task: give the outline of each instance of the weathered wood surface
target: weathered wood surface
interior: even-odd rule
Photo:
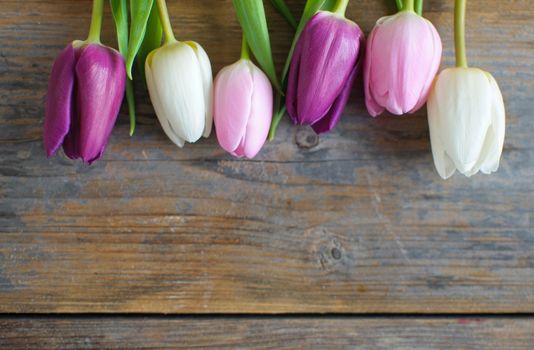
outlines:
[[[361,318],[283,319],[265,319],[249,318],[245,319],[225,318],[206,319],[142,318],[118,318],[60,319],[51,317],[30,319],[0,319],[0,346],[5,349],[15,350],[22,349],[145,349],[311,349],[377,349],[505,349],[509,350],[530,349],[534,348],[534,321],[530,319],[518,319],[496,318],[469,319]]]
[[[90,1],[3,1],[0,19],[0,312],[155,312],[172,313],[411,312],[422,313],[455,312],[534,312],[534,232],[533,223],[534,137],[533,99],[534,83],[534,9],[530,1],[469,1],[468,43],[471,64],[492,71],[502,87],[507,107],[507,135],[501,167],[497,175],[441,180],[433,168],[425,111],[414,116],[369,118],[364,110],[361,88],[356,88],[345,115],[335,132],[317,139],[306,129],[297,129],[284,122],[276,139],[253,161],[232,159],[218,147],[214,136],[180,150],[168,141],[157,123],[145,96],[140,102],[141,123],[134,138],[127,137],[127,117],[123,114],[104,158],[91,168],[60,157],[45,159],[42,148],[41,128],[47,77],[55,55],[68,41],[86,36]],[[210,54],[215,72],[238,58],[240,35],[229,0],[185,0],[168,2],[178,38],[198,40]],[[426,13],[443,35],[445,64],[452,64],[452,1],[426,1]],[[392,1],[352,1],[348,13],[368,33],[376,19],[392,10]],[[290,30],[281,18],[270,11],[275,57],[280,64],[289,44]],[[114,32],[109,28],[104,36],[106,42],[113,42]],[[301,8],[303,1],[290,1],[293,9]]]

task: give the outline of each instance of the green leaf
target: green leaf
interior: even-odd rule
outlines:
[[[296,44],[307,22],[320,10],[331,11],[334,7],[337,1],[333,0],[308,0],[305,5],[305,7],[295,33],[289,53],[284,66],[281,80],[284,87],[287,85],[287,76]],[[285,100],[282,96],[279,102],[275,103],[274,115],[271,124],[269,135],[269,141],[275,138],[277,128],[286,110],[284,100]]]
[[[282,93],[282,88],[276,73],[273,59],[264,7],[262,0],[233,0],[233,2],[239,21],[247,39],[250,48],[256,59],[261,67],[270,79],[276,90]]]
[[[134,60],[139,50],[144,39],[148,20],[153,6],[154,0],[131,0],[130,3],[131,21],[128,51],[126,62],[126,68],[128,76],[131,78],[132,76],[131,72]]]
[[[150,52],[160,47],[162,39],[162,28],[158,10],[155,2],[152,7],[150,15],[148,19],[145,35],[142,43],[138,53],[136,57],[136,63],[139,70],[142,76],[143,80],[145,80],[145,62],[147,57]]]
[[[271,0],[271,2],[275,9],[284,16],[284,17],[293,28],[294,29],[298,28],[297,27],[297,23],[295,19],[284,0]]]
[[[126,56],[127,51],[128,47],[128,17],[127,0],[110,0],[111,9],[115,24],[116,28],[117,37],[119,50],[122,55]]]
[[[401,11],[403,9],[403,5],[402,0],[395,0],[396,6],[398,11]]]
[[[119,51],[123,57],[126,57],[128,52],[128,17],[127,0],[110,0],[110,3],[113,17],[115,22]],[[128,107],[130,122],[130,137],[134,134],[136,123],[135,94],[134,96],[133,82],[129,79],[127,79],[126,84],[126,94],[125,92]]]

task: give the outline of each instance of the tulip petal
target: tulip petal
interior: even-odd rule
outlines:
[[[457,136],[451,139],[450,149],[451,155],[455,161],[457,169],[464,175],[469,176],[479,171],[480,167],[480,159],[491,122],[491,100],[492,96],[487,78],[484,72],[478,69],[459,69],[457,74],[454,75],[452,81],[453,95],[456,100],[454,109],[456,116],[455,127],[454,129]],[[455,118],[451,114],[450,118]]]
[[[364,63],[364,84],[365,102],[368,112],[371,116],[375,117],[383,113],[385,109],[377,103],[371,91],[371,63],[372,59],[371,55],[374,45],[375,30],[374,29],[368,37],[367,42],[366,56]]]
[[[261,149],[265,143],[267,138],[272,117],[273,107],[273,93],[271,84],[267,76],[258,68],[251,64],[253,84],[254,87],[252,95],[251,108],[250,116],[248,120],[243,145],[243,155],[250,159],[254,158]]]
[[[164,46],[154,51],[151,55],[150,66],[153,84],[150,93],[151,97],[159,96],[153,99],[153,104],[160,103],[158,109],[162,119],[167,121],[174,132],[179,138],[191,143],[197,141],[202,135],[205,129],[206,113],[205,96],[201,69],[195,52],[188,44],[176,42]]]
[[[443,74],[446,74],[447,70],[445,70],[436,78],[436,82],[434,87],[431,91],[427,105],[428,113],[428,119],[430,135],[431,146],[435,167],[439,175],[444,179],[450,178],[456,170],[456,167],[454,162],[448,154],[446,147],[441,137],[446,137],[447,130],[442,126],[441,113],[447,112],[447,107],[440,98],[441,91],[437,90],[442,88],[440,83]]]
[[[74,77],[74,70],[76,62],[75,50],[70,43],[58,56],[53,66],[50,76],[45,111],[43,141],[47,157],[54,155],[62,144],[70,128],[73,111],[72,101],[73,99]]]
[[[466,173],[470,174],[465,176],[470,176],[477,173],[479,170],[486,174],[489,174],[497,170],[500,157],[495,160],[494,159],[488,160],[490,156],[496,153],[495,150],[497,147],[497,137],[494,130],[491,124],[486,131],[486,135],[482,144],[481,151],[478,160],[474,166]]]
[[[80,145],[79,138],[80,140],[80,116],[78,112],[78,100],[77,96],[78,92],[78,88],[76,80],[76,66],[74,66],[73,75],[74,79],[73,94],[71,104],[72,105],[71,112],[71,119],[69,131],[65,137],[63,144],[63,149],[66,156],[71,159],[74,160],[81,158]],[[81,54],[83,50],[79,42],[74,42],[76,61],[78,61]]]
[[[405,32],[397,31],[399,37],[394,41],[398,46],[400,39],[403,44],[396,49],[396,55],[391,59],[397,61],[390,66],[397,68],[395,72],[391,70],[390,74],[397,79],[392,81],[392,85],[396,87],[390,90],[389,96],[392,105],[397,107],[392,112],[396,114],[404,114],[410,111],[418,102],[422,88],[428,80],[428,62],[433,62],[433,52],[427,48],[432,47],[432,42],[428,39],[433,37],[432,36],[420,34],[428,32],[428,27],[425,19],[411,12],[406,12],[406,15],[412,18],[416,18],[417,22],[414,20],[406,21],[410,24],[405,27]]]
[[[102,156],[117,118],[122,102],[125,90],[126,73],[124,60],[120,54],[112,49],[91,43],[82,51],[76,66],[77,112],[79,119],[79,147],[80,155],[83,161],[90,164]]]
[[[490,88],[492,92],[492,100],[491,111],[492,121],[488,131],[487,140],[489,147],[485,148],[483,162],[480,169],[484,174],[489,174],[498,170],[499,165],[504,143],[505,133],[505,111],[503,99],[501,92],[497,83],[491,74],[486,73],[490,84]]]
[[[200,65],[202,76],[202,81],[204,89],[204,94],[206,110],[205,115],[205,125],[203,135],[206,139],[211,133],[212,128],[213,124],[213,77],[212,73],[211,64],[208,56],[202,47],[198,43],[190,41],[191,42],[185,42],[192,47],[196,55]]]
[[[222,148],[231,153],[235,152],[244,138],[246,128],[251,111],[253,85],[252,74],[247,64],[247,60],[242,60],[222,69],[218,74],[215,80],[214,99],[214,115],[217,138]]]
[[[425,75],[427,78],[424,84],[422,84],[421,89],[419,93],[419,99],[417,103],[412,109],[407,112],[414,113],[420,109],[424,105],[428,99],[431,87],[435,77],[440,65],[442,57],[442,43],[439,34],[431,22],[425,19],[427,23],[427,29],[429,32],[429,37],[432,37],[432,47],[433,59],[427,67],[427,71]]]
[[[63,148],[65,155],[69,158],[73,160],[81,158],[80,143],[80,118],[77,106],[78,102],[76,96],[73,99],[73,111],[71,117],[71,122],[68,134],[65,137],[63,144]]]
[[[431,145],[434,162],[436,169],[438,173],[442,179],[447,179],[451,177],[455,173],[456,169],[455,163],[447,153],[439,137],[431,137]]]
[[[337,98],[333,104],[331,108],[324,118],[320,119],[317,123],[311,125],[314,131],[318,134],[327,132],[331,130],[335,127],[339,120],[345,108],[351,93],[353,85],[360,67],[362,59],[359,59],[357,63],[346,82],[346,83],[341,93]]]
[[[288,76],[286,94],[286,107],[288,114],[292,120],[294,124],[299,124],[298,114],[297,110],[298,92],[298,85],[300,69],[300,65],[303,46],[303,40],[298,40],[296,44],[294,49],[289,71]]]
[[[145,76],[150,97],[153,106],[157,117],[165,133],[174,144],[181,148],[184,146],[185,141],[178,136],[174,131],[171,126],[169,122],[164,116],[162,108],[163,105],[159,99],[159,95],[155,93],[156,89],[152,72],[151,68],[151,64],[153,56],[156,51],[154,49],[147,57],[145,64]]]

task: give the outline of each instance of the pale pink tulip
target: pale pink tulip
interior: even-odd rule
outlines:
[[[253,158],[260,150],[266,141],[271,122],[273,109],[273,96],[272,87],[266,75],[248,59],[241,59],[235,63],[222,69],[216,77],[214,85],[214,119],[218,141],[221,147],[233,155],[239,157]]]
[[[378,116],[385,110],[397,115],[414,112],[421,108],[427,100],[432,83],[439,68],[442,51],[442,45],[440,36],[431,22],[411,11],[402,11],[392,16],[384,17],[378,20],[368,39],[364,70],[365,101],[369,113],[373,116]]]

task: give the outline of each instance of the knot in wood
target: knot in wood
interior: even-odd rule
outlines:
[[[317,146],[319,143],[319,137],[311,128],[306,126],[307,127],[299,127],[295,136],[295,142],[299,148],[304,149],[310,149]]]

